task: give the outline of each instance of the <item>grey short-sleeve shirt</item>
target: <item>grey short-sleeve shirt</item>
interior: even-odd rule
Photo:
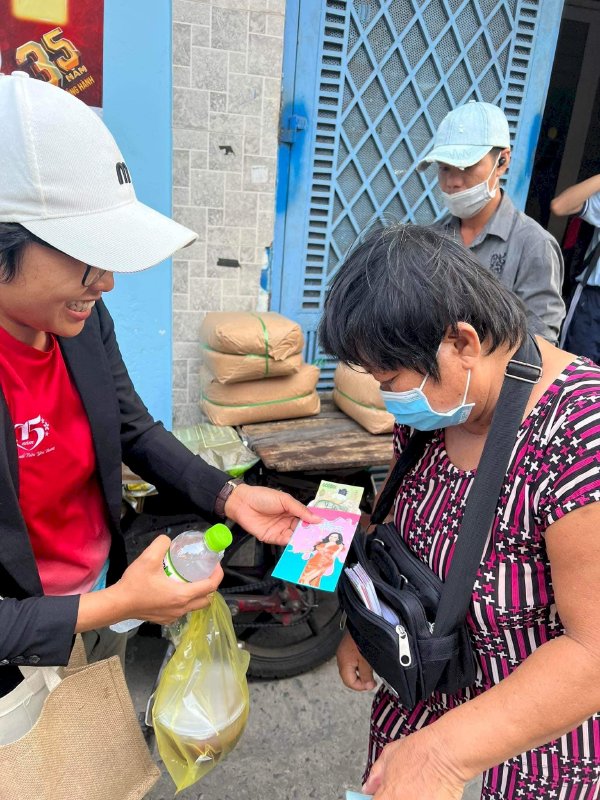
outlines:
[[[561,324],[565,314],[565,306],[561,294],[564,271],[562,254],[556,239],[534,220],[516,209],[507,194],[503,193],[502,199],[496,211],[483,230],[468,247],[482,264],[493,272],[503,285],[519,296],[526,308],[530,329],[553,343],[557,341]],[[460,238],[460,218],[449,216],[440,221],[439,226],[450,235]]]

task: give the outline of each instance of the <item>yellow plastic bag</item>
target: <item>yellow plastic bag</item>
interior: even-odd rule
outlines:
[[[191,613],[175,653],[164,669],[157,688],[152,715],[159,753],[179,792],[193,784],[209,771],[236,746],[246,725],[249,707],[249,696],[246,675],[250,657],[248,653],[238,647],[230,612],[223,598],[217,592],[209,607]]]

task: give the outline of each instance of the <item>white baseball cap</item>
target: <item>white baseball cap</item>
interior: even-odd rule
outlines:
[[[428,155],[416,166],[419,171],[426,169],[432,162],[440,162],[462,168],[474,165],[495,147],[510,148],[510,133],[507,119],[500,107],[484,102],[471,101],[449,112],[441,122],[434,138],[433,146]]]
[[[136,272],[158,263],[197,239],[197,234],[137,200],[128,168],[110,132],[96,113],[81,101],[66,91],[41,80],[30,78],[26,72],[15,72],[9,76],[0,74],[0,221],[19,223],[45,242],[88,265],[116,272]]]

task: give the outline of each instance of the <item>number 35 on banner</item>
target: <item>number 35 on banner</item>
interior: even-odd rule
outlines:
[[[58,27],[42,35],[41,42],[29,41],[19,46],[16,51],[15,59],[18,66],[29,66],[35,77],[62,87],[64,78],[69,82],[80,76],[80,53],[73,43],[64,36],[62,28]]]
[[[104,0],[0,0],[0,70],[8,75],[14,70],[25,71],[33,78],[49,82],[78,97],[92,107],[99,109],[102,105],[104,19]]]

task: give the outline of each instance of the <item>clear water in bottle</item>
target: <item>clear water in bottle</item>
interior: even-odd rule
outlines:
[[[223,552],[232,543],[232,535],[230,529],[222,523],[217,523],[204,532],[193,530],[183,532],[173,539],[163,561],[163,566],[166,574],[171,578],[185,582],[191,582],[201,580],[209,577],[223,556]],[[111,631],[122,633],[132,630],[142,624],[144,620],[134,619],[120,621],[110,626]]]
[[[221,559],[224,551],[231,544],[232,538],[231,531],[223,523],[218,523],[204,532],[192,530],[181,533],[173,540],[169,549],[164,558],[163,564],[166,574],[170,577],[189,582],[205,579],[210,576]]]

